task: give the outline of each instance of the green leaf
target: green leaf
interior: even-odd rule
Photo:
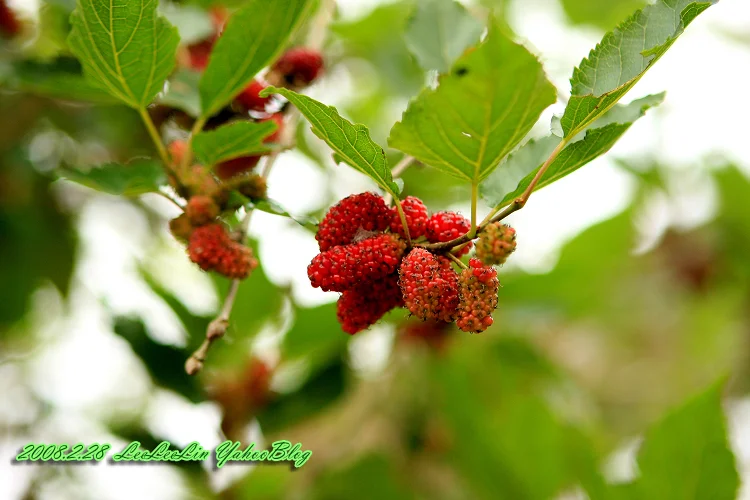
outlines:
[[[67,43],[83,65],[85,73],[90,80],[133,108],[145,108],[163,88],[164,82],[174,68],[176,51],[179,39],[176,29],[156,13],[157,2],[152,0],[113,0],[109,3],[93,0],[79,0],[71,19],[72,29]]]
[[[200,96],[198,92],[198,84],[201,77],[201,73],[188,69],[178,69],[169,80],[166,93],[158,99],[159,103],[173,108],[182,110],[194,117],[200,116],[201,109],[200,104]]]
[[[555,89],[545,76],[541,64],[523,46],[515,44],[503,35],[499,27],[492,25],[488,37],[476,50],[462,56],[454,66],[451,73],[442,77],[438,89],[425,89],[409,106],[402,118],[391,130],[389,145],[455,177],[473,183],[483,180],[529,131],[543,110],[555,101]]]
[[[18,61],[13,64],[11,73],[4,79],[3,84],[18,90],[42,96],[66,100],[86,101],[104,104],[119,103],[117,99],[93,84],[83,75],[80,63],[72,58],[61,58],[47,64],[42,64],[30,60]]]
[[[336,108],[319,102],[309,97],[298,94],[288,89],[269,87],[263,91],[260,95],[280,94],[294,104],[311,123],[313,133],[324,141],[335,151],[334,158],[337,162],[344,162],[371,178],[392,195],[397,196],[399,189],[393,180],[383,148],[371,139],[367,127],[361,124],[353,124],[344,118],[340,116]]]
[[[661,103],[664,97],[663,93],[645,97],[623,106],[616,106],[597,122],[597,127],[589,129],[571,140],[552,162],[536,186],[535,191],[570,174],[608,151],[639,117],[643,116],[648,109]],[[539,140],[529,142],[518,150],[480,185],[480,192],[485,201],[492,206],[501,207],[508,205],[525,191],[539,169],[561,142],[561,138],[551,135]],[[521,174],[526,174],[510,193],[507,188]]]
[[[205,165],[214,165],[223,161],[243,156],[266,153],[271,151],[262,141],[277,129],[277,125],[272,119],[264,122],[237,121],[208,132],[197,134],[193,140],[193,150],[197,158]]]
[[[304,17],[309,4],[308,0],[276,0],[272,2],[265,0],[248,0],[243,7],[231,16],[213,50],[207,67],[200,83],[200,93],[204,118],[213,115],[236,96],[250,81],[257,73],[278,55]]]
[[[405,35],[405,40],[409,49],[415,56],[423,68],[427,70],[436,70],[442,73],[448,72],[456,59],[469,47],[477,43],[485,27],[460,4],[452,0],[425,0],[418,3],[416,12],[409,22]]]
[[[637,83],[646,71],[660,58],[689,24],[703,11],[718,0],[699,2],[687,0],[661,0],[637,12],[613,31],[607,34],[574,71],[571,81],[572,95],[560,122],[566,137],[575,136],[608,110]]]
[[[270,199],[256,201],[248,204],[249,207],[263,212],[288,218],[292,220],[300,225],[309,229],[316,229],[319,222],[317,219],[311,216],[301,215],[292,215],[282,206],[277,201]]]
[[[166,176],[160,164],[152,160],[138,160],[126,165],[111,163],[85,170],[78,167],[62,166],[57,172],[58,176],[99,191],[115,195],[128,196],[136,196],[157,191],[160,186],[166,184]]]
[[[595,26],[605,30],[609,30],[619,22],[637,9],[642,8],[647,2],[644,0],[613,0],[609,1],[593,0],[562,0],[561,3],[569,19],[575,24],[586,24]]]
[[[641,474],[636,483],[640,498],[679,499],[695,499],[730,500],[736,498],[739,482],[733,454],[729,447],[722,408],[721,394],[724,383],[717,383],[670,414],[647,433],[638,455],[638,463]]]
[[[294,324],[284,337],[282,348],[284,359],[292,359],[303,358],[317,362],[327,362],[342,353],[350,336],[343,332],[336,318],[336,304],[332,303],[312,308],[295,308]]]

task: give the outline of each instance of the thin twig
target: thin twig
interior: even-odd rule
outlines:
[[[449,251],[446,255],[450,258],[463,269],[467,269],[468,267],[464,262],[460,260],[457,256],[450,252]]]
[[[161,191],[155,191],[155,194],[157,194],[163,197],[168,200],[172,203],[179,208],[184,211],[184,206],[174,197],[170,194],[164,191],[159,190]]]

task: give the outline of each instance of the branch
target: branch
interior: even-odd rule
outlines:
[[[166,168],[170,168],[171,163],[165,147],[163,143],[160,135],[150,116],[145,108],[139,108],[139,113],[145,125],[162,161]]]
[[[464,244],[472,240],[484,230],[488,225],[502,220],[525,206],[532,193],[543,176],[562,150],[567,146],[569,139],[562,139],[562,140],[537,172],[530,183],[521,195],[503,210],[498,213],[499,207],[490,212],[488,215],[477,228],[474,235],[471,230],[468,233],[453,240],[445,242],[419,245],[426,249],[434,251],[443,251],[452,249],[457,246]]]

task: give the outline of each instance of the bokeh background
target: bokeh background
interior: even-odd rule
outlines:
[[[334,295],[310,288],[305,268],[317,251],[313,233],[283,217],[255,213],[250,232],[262,266],[241,286],[227,338],[215,346],[200,377],[185,376],[182,365],[216,313],[229,283],[198,271],[166,228],[177,209],[155,194],[132,199],[110,196],[55,178],[61,164],[93,164],[154,154],[136,112],[121,106],[51,98],[43,77],[72,63],[64,42],[72,0],[8,2],[25,17],[23,37],[2,45],[0,105],[0,499],[220,498],[225,499],[585,498],[572,454],[583,449],[607,483],[627,482],[637,474],[634,457],[644,431],[687,398],[725,376],[725,411],[731,444],[744,485],[739,498],[750,499],[750,162],[748,152],[750,104],[750,4],[742,0],[722,0],[700,17],[625,99],[667,90],[666,102],[635,124],[609,154],[532,197],[526,208],[508,219],[518,232],[518,250],[500,272],[500,304],[493,327],[481,335],[421,329],[400,312],[352,338],[341,332],[335,318]],[[418,68],[401,35],[416,1],[339,0],[325,47],[327,74],[308,93],[367,126],[381,145],[411,98],[435,78]],[[544,135],[553,114],[562,112],[572,69],[615,23],[643,4],[638,0],[484,0],[463,3],[480,19],[492,9],[541,60],[560,93],[560,102],[546,111],[532,135]],[[26,442],[111,442],[117,449],[135,438],[149,448],[164,438],[180,448],[195,439],[209,449],[224,440],[222,432],[263,444],[285,438],[314,452],[305,467],[236,465],[213,471],[210,463],[180,465],[10,465]],[[336,199],[375,187],[362,175],[332,162],[329,150],[301,124],[298,150],[282,154],[269,180],[270,195],[294,214],[320,216]],[[432,210],[453,209],[468,213],[469,190],[433,169],[415,166],[404,174],[405,194],[420,196]],[[161,5],[180,27],[184,38],[201,38],[207,2],[172,4]]]

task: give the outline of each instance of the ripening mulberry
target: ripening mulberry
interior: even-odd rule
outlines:
[[[315,256],[308,268],[308,276],[313,287],[320,288],[324,291],[337,291],[342,292],[352,288],[366,281],[373,281],[384,277],[396,271],[406,247],[405,242],[398,236],[391,234],[381,234],[352,244],[336,246]]]
[[[398,274],[394,273],[379,280],[363,283],[343,292],[337,303],[337,317],[344,332],[353,335],[373,325],[384,315],[392,309],[404,305],[398,282]]]
[[[261,157],[257,155],[245,156],[231,159],[220,163],[215,166],[216,175],[222,180],[226,180],[244,173],[252,171],[258,163]]]
[[[485,265],[499,265],[503,264],[516,248],[516,233],[513,228],[500,222],[495,222],[487,226],[482,232],[479,239],[476,244],[476,255]]]
[[[235,98],[235,102],[242,108],[245,110],[260,111],[264,111],[267,103],[270,101],[270,97],[262,97],[258,94],[266,88],[266,85],[257,79],[253,79],[247,87]]]
[[[288,50],[276,61],[272,68],[272,72],[279,74],[285,83],[297,87],[303,87],[308,85],[318,77],[323,69],[324,62],[321,54],[316,50],[303,47],[297,47]]]
[[[192,233],[194,228],[186,214],[182,213],[177,217],[169,221],[169,226],[171,234],[177,239],[183,241],[188,241]]]
[[[427,227],[428,218],[428,211],[421,199],[410,196],[401,201],[401,204],[407,223],[411,239],[416,239],[424,235]],[[392,210],[392,215],[390,228],[392,232],[396,232],[403,237],[406,236],[403,229],[403,225],[399,215],[398,210],[394,207]]]
[[[277,127],[275,131],[268,136],[264,138],[263,143],[267,144],[270,143],[278,143],[281,137],[284,125],[284,117],[282,113],[276,113],[268,117],[261,119],[260,122],[272,121],[276,123]]]
[[[214,221],[218,216],[220,211],[219,207],[212,197],[205,195],[197,195],[190,198],[185,208],[185,213],[193,226],[201,226]]]
[[[190,259],[205,271],[215,271],[232,279],[245,279],[257,266],[257,262],[253,257],[251,249],[233,240],[223,225],[219,223],[213,223],[196,228],[190,237],[188,248],[188,252]]]
[[[338,245],[345,245],[353,242],[358,233],[377,232],[383,231],[390,225],[391,213],[382,196],[369,192],[348,196],[340,201],[330,209],[320,224],[316,237],[321,251],[326,251]]]
[[[463,331],[480,333],[493,324],[491,313],[497,308],[499,283],[497,277],[497,270],[492,267],[486,267],[477,259],[471,259],[469,268],[462,271],[459,277],[459,290],[460,302],[456,320],[456,325]]]
[[[236,187],[239,192],[251,200],[256,201],[266,199],[267,195],[267,184],[265,178],[257,174],[253,174],[243,179]]]
[[[458,213],[447,211],[441,211],[432,215],[428,221],[426,231],[427,240],[433,243],[444,242],[450,241],[464,235],[470,230],[471,226],[470,221]],[[462,248],[457,254],[459,256],[465,255],[471,248],[473,244],[469,243]]]
[[[399,281],[405,304],[411,313],[422,320],[433,319],[445,321],[452,321],[458,304],[458,282],[456,274],[452,269],[449,261],[441,259],[423,248],[415,248],[403,259],[399,271],[400,277]]]

